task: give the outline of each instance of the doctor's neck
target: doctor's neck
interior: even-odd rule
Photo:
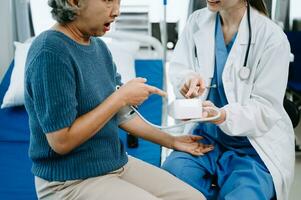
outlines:
[[[229,27],[236,27],[238,28],[243,17],[246,11],[246,5],[243,1],[242,3],[236,4],[235,6],[228,8],[223,9],[219,11],[222,21],[223,26]]]

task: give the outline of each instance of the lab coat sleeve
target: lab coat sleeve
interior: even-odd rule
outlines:
[[[261,57],[256,70],[255,78],[253,84],[252,90],[250,95],[245,103],[230,103],[224,107],[226,114],[226,121],[218,126],[227,134],[231,136],[248,136],[255,137],[263,135],[273,128],[282,117],[284,112],[283,103],[284,96],[287,84],[290,53],[290,47],[286,37],[283,35],[282,39],[271,42],[267,46]]]
[[[180,37],[174,50],[172,59],[170,64],[169,73],[170,80],[173,86],[174,91],[176,98],[184,98],[180,93],[179,91],[181,87],[188,78],[192,76],[198,74],[193,70],[194,48],[193,33],[194,33],[195,21],[196,16],[193,13],[189,18],[183,31]]]

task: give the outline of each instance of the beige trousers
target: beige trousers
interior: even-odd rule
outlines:
[[[106,175],[82,180],[76,180],[61,182],[49,182],[38,177],[35,178],[35,184],[38,198],[42,200],[204,200],[205,198],[200,192],[165,171],[161,169],[129,156],[129,161],[125,166],[118,170]]]

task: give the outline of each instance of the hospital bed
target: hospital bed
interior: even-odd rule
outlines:
[[[34,178],[30,171],[31,167],[31,161],[28,156],[29,138],[30,133],[28,123],[28,116],[23,105],[22,106],[0,109],[0,199],[7,200],[29,200],[36,199],[34,184]],[[129,52],[120,52],[122,54],[134,57],[134,64],[136,76],[147,78],[147,83],[162,89],[164,85],[164,67],[162,58],[163,54],[163,49],[160,43],[153,38],[146,36],[135,35],[124,33],[110,34],[106,37],[114,43],[114,41],[122,46],[122,42],[126,41],[126,47],[130,48],[129,46],[132,42],[144,47],[144,49],[137,52],[133,55],[129,55]],[[120,130],[120,137],[125,144],[128,154],[141,159],[156,166],[160,166],[161,156],[161,147],[145,140],[139,139],[137,148],[129,148],[127,145],[127,135],[124,131]],[[144,117],[154,124],[160,125],[162,121],[163,105],[163,99],[157,95],[153,95],[140,106],[139,110]],[[14,64],[14,60],[8,69],[4,78],[0,85],[0,103],[2,105],[3,97],[10,83],[10,79]],[[114,49],[114,45],[110,47],[108,43],[109,48]],[[112,53],[114,58],[114,51]]]

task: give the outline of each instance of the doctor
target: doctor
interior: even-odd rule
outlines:
[[[209,199],[250,199],[255,200],[270,199],[287,200],[294,173],[294,137],[291,122],[282,105],[287,82],[288,74],[290,47],[288,41],[282,30],[267,17],[266,10],[263,0],[207,0],[207,7],[192,14],[188,21],[185,29],[175,49],[174,55],[170,68],[170,77],[178,98],[192,98],[199,97],[204,100],[205,115],[212,115],[207,111],[208,107],[219,107],[222,114],[220,118],[210,123],[196,125],[193,129],[194,134],[203,136],[206,142],[215,146],[214,150],[202,156],[192,156],[186,153],[175,151],[169,156],[163,165],[164,169],[198,189]]]

